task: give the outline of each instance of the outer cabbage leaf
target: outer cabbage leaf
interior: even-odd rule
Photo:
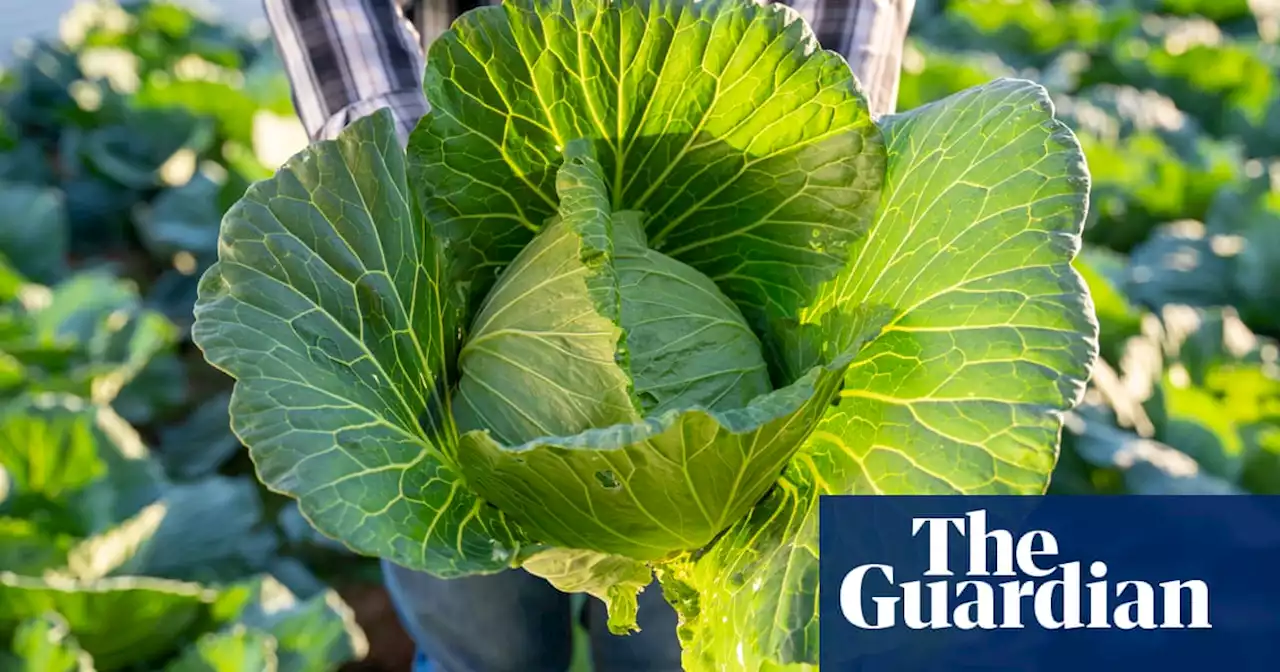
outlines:
[[[485,295],[498,271],[513,259],[558,207],[554,186],[563,148],[576,139],[592,140],[606,175],[612,211],[644,211],[650,246],[703,272],[736,302],[759,333],[763,318],[794,316],[812,297],[814,288],[834,276],[845,261],[847,245],[861,234],[875,204],[883,174],[884,146],[850,70],[839,54],[821,50],[807,25],[787,6],[735,0],[621,2],[614,0],[510,0],[501,6],[469,11],[429,48],[424,88],[432,109],[411,135],[409,152],[426,219],[449,245],[454,277],[472,298]]]
[[[92,656],[99,672],[110,672],[135,663],[144,662],[170,650],[177,643],[209,624],[217,592],[193,584],[155,579],[135,578],[106,579],[95,583],[21,577],[0,571],[0,635],[8,637],[22,622],[54,611],[66,620],[70,632]]]
[[[11,650],[17,659],[16,666],[3,668],[12,672],[95,672],[91,656],[80,648],[74,637],[70,635],[67,622],[56,614],[47,614],[25,622],[19,626],[14,634]]]
[[[51,533],[45,530],[32,519],[0,517],[0,566],[14,572],[31,575],[40,573],[47,569],[64,566],[74,541],[72,537],[62,534]],[[0,470],[0,479],[5,476]]]
[[[238,623],[270,635],[274,641],[280,672],[329,672],[347,662],[362,660],[368,652],[368,640],[356,621],[352,611],[333,590],[325,590],[301,601],[286,587],[268,575],[254,581],[250,605],[236,618]]]
[[[130,386],[148,366],[164,360],[155,358],[174,344],[177,334],[173,325],[159,313],[145,309],[133,283],[99,270],[74,275],[50,289],[32,286],[24,295],[24,310],[16,314],[13,331],[2,335],[4,352],[23,367],[21,382],[28,390],[66,392],[104,403],[114,402],[123,389],[129,390],[129,405],[144,413],[155,411],[157,390]]]
[[[511,565],[521,538],[500,513],[480,500],[462,483],[445,453],[454,435],[446,396],[447,371],[456,350],[457,314],[441,286],[442,252],[425,227],[407,183],[406,168],[390,113],[384,109],[347,127],[336,141],[317,142],[289,161],[272,179],[255,184],[224,218],[218,261],[202,279],[192,338],[212,364],[238,379],[231,401],[232,428],[250,451],[260,479],[272,489],[298,498],[302,513],[321,531],[358,551],[443,575],[495,571]]]
[[[0,467],[5,470],[10,491],[9,498],[0,502],[6,508],[16,508],[19,513],[26,511],[24,501],[32,506],[49,507],[71,506],[73,497],[104,474],[106,467],[99,453],[99,438],[96,434],[92,413],[59,405],[42,408],[26,398],[6,404],[0,411]]]
[[[686,670],[768,669],[817,662],[818,497],[823,494],[1042,494],[1056,458],[1064,411],[1078,402],[1097,349],[1094,313],[1084,284],[1072,268],[1086,207],[1089,175],[1071,131],[1052,118],[1052,108],[1042,87],[1021,80],[999,80],[883,121],[889,152],[886,193],[870,235],[857,245],[853,264],[827,289],[825,309],[862,304],[891,306],[894,317],[858,355],[846,375],[838,406],[831,409],[767,497],[700,558],[673,563],[663,571],[664,588],[683,616]]]
[[[559,590],[569,593],[586,593],[603,601],[607,608],[609,629],[614,634],[622,635],[637,630],[638,594],[653,582],[653,572],[646,563],[625,557],[575,549],[549,548],[533,555],[522,564],[522,568],[531,574],[544,578]]]
[[[211,474],[236,455],[242,447],[230,428],[229,393],[221,393],[207,398],[182,421],[159,429],[158,457],[164,462],[166,472],[180,479],[194,479]]]
[[[278,547],[276,536],[263,527],[263,512],[259,488],[251,479],[216,476],[190,483],[163,484],[159,498],[122,523],[84,540],[71,549],[65,570],[57,573],[83,581],[113,576],[133,575],[212,583],[231,580],[267,567]]]
[[[237,625],[223,632],[207,633],[201,637],[175,660],[164,668],[165,672],[239,672],[249,670],[265,672],[279,672],[275,640],[268,634]]]
[[[10,514],[38,520],[47,532],[81,537],[102,532],[131,517],[160,497],[163,476],[136,432],[108,407],[92,406],[77,398],[51,395],[22,396],[0,407],[0,465],[10,478],[12,494],[0,504],[0,508]]]
[[[0,254],[10,261],[18,273],[33,282],[49,285],[59,281],[67,272],[67,223],[61,193],[56,190],[25,184],[0,183]]]

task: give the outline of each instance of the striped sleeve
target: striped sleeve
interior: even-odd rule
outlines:
[[[792,0],[790,4],[809,24],[823,47],[840,53],[846,58],[866,95],[874,118],[895,112],[906,36],[916,0]]]
[[[392,108],[403,141],[427,109],[421,86],[423,63],[420,39],[411,23],[406,20],[397,0],[264,0],[265,10],[292,87],[296,110],[308,134],[314,139],[331,138],[350,122],[384,107]]]
[[[787,0],[789,4],[808,22],[823,47],[841,53],[849,63],[867,95],[873,116],[878,117],[895,111],[905,38],[916,0]],[[428,46],[447,29],[454,18],[466,10],[487,4],[499,4],[498,0],[423,0],[416,3],[415,23],[424,46]]]
[[[264,0],[267,14],[290,79],[299,116],[312,139],[329,138],[356,119],[388,106],[397,119],[402,141],[428,108],[421,88],[424,49],[443,33],[460,13],[479,6],[498,3],[493,0]],[[905,36],[916,0],[787,0],[810,25],[822,46],[844,54],[865,91],[874,117],[894,112]]]

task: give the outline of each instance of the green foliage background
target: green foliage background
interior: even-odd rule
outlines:
[[[228,424],[228,380],[207,366],[188,340],[196,281],[215,256],[220,217],[251,182],[268,177],[287,155],[262,146],[261,137],[296,131],[287,83],[269,45],[164,2],[143,2],[125,11],[105,3],[65,18],[61,39],[27,45],[0,75],[0,511],[0,657],[33,670],[118,669],[331,669],[363,652],[364,638],[326,582],[375,579],[369,565],[315,534],[294,506],[262,490]],[[1263,0],[917,0],[898,107],[908,110],[1001,76],[1021,76],[1043,83],[1086,152],[1093,182],[1085,249],[1077,261],[1099,311],[1102,355],[1084,404],[1071,414],[1050,493],[1280,493],[1280,184],[1280,4]],[[294,605],[269,619],[260,605],[281,599]],[[159,639],[148,617],[178,624]],[[150,646],[119,647],[139,636]]]
[[[1280,493],[1280,427],[1276,336],[1280,331],[1280,121],[1280,4],[1246,0],[1103,0],[1095,2],[1050,2],[1046,0],[954,0],[917,3],[898,105],[907,109],[997,76],[1016,74],[1044,83],[1053,93],[1059,116],[1074,127],[1094,177],[1085,249],[1075,264],[1089,284],[1101,323],[1102,356],[1084,404],[1071,414],[1050,493]]]
[[[295,508],[261,488],[228,424],[229,381],[205,365],[188,341],[197,277],[215,256],[220,216],[251,182],[265,178],[306,139],[293,115],[287,80],[270,44],[166,2],[140,2],[126,7],[93,1],[63,17],[59,38],[21,44],[0,77],[0,668],[47,672],[67,670],[331,670],[364,656],[369,646],[351,610],[326,582],[377,581],[372,561],[358,560],[313,532]],[[292,135],[298,144],[284,152],[262,139]]]

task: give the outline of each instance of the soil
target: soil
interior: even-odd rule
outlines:
[[[381,585],[362,583],[337,588],[339,594],[354,611],[356,619],[368,638],[370,651],[364,661],[346,664],[340,672],[407,672],[411,668],[415,647],[412,641],[401,626],[386,590]]]

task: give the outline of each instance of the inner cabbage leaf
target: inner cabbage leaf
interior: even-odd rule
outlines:
[[[575,152],[559,170],[560,214],[513,261],[486,300],[458,357],[460,377],[454,411],[460,430],[485,429],[496,439],[511,446],[544,437],[567,436],[598,427],[637,422],[649,415],[695,407],[718,411],[739,408],[772,389],[760,344],[737,308],[710,280],[692,268],[647,247],[639,212],[610,213],[603,173],[585,145],[575,143]]]
[[[519,523],[526,533],[541,543],[651,561],[703,546],[760,500],[826,409],[853,354],[878,325],[867,319],[832,363],[813,367],[792,384],[771,392],[758,342],[736,310],[706,278],[673,260],[662,262],[649,254],[635,216],[612,217],[607,210],[606,187],[600,165],[587,154],[573,155],[560,170],[561,217],[529,245],[500,280],[460,358],[462,375],[456,409],[462,435],[456,458],[468,485]],[[676,312],[698,299],[716,327],[730,330],[729,339],[713,342],[707,354],[688,347],[670,366],[671,375],[695,377],[707,371],[728,376],[684,405],[678,394],[658,413],[646,415],[643,400],[631,398],[630,367],[651,371],[679,333],[653,334],[652,314]],[[702,292],[655,309],[635,303],[661,297],[641,275],[685,273],[676,284]],[[636,397],[663,379],[635,377]],[[735,372],[745,367],[755,378],[744,382]],[[727,359],[715,349],[737,350]],[[484,351],[467,352],[480,341]]]

